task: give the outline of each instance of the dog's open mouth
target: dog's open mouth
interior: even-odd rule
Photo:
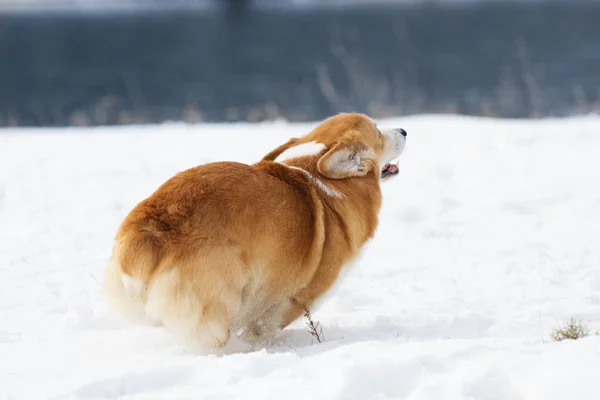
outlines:
[[[381,172],[381,180],[386,179],[394,175],[398,174],[399,171],[398,166],[398,162],[394,163],[396,164],[389,163],[385,164]]]

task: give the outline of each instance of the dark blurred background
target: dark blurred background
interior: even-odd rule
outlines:
[[[0,0],[0,126],[51,126],[156,123],[167,121],[257,121],[281,118],[293,121],[316,120],[340,111],[362,111],[378,118],[423,113],[444,113],[525,118],[582,114],[600,111],[600,0],[500,1],[472,0],[330,0],[226,0],[174,1],[86,0],[65,1],[45,0]]]

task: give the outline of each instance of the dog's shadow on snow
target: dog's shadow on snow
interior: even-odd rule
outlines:
[[[276,339],[269,344],[264,346],[259,346],[253,351],[265,351],[268,353],[283,353],[291,351],[295,351],[301,354],[310,355],[327,351],[341,346],[370,341],[375,340],[406,340],[406,337],[391,327],[386,329],[376,326],[368,328],[339,327],[323,326],[318,339],[308,330],[298,326],[293,328],[288,328],[281,332]]]
[[[312,354],[330,350],[337,347],[372,341],[391,341],[408,342],[412,340],[431,340],[465,338],[473,339],[487,337],[487,331],[494,325],[494,319],[480,315],[475,316],[461,317],[443,321],[437,321],[433,320],[413,325],[408,324],[404,325],[385,318],[378,319],[369,326],[334,326],[320,325],[322,335],[321,342],[311,334],[308,328],[299,324],[293,326],[282,331],[277,339],[269,345],[255,349],[255,351],[265,350],[269,353],[280,353],[295,350],[301,353]]]
[[[391,327],[384,329],[380,326],[375,326],[368,328],[339,327],[325,326],[321,326],[322,330],[319,331],[319,338],[312,334],[308,328],[304,328],[300,326],[297,326],[292,328],[288,328],[281,332],[272,342],[267,345],[255,347],[254,351],[265,351],[268,353],[282,353],[292,351],[296,351],[300,353],[313,354],[327,351],[340,346],[374,340],[388,340],[405,338],[401,334]]]
[[[391,318],[381,316],[365,325],[325,325],[319,322],[318,329],[321,341],[312,334],[304,319],[298,321],[278,334],[276,338],[268,344],[247,348],[247,344],[240,347],[234,344],[220,355],[230,355],[261,352],[272,354],[295,352],[299,356],[319,354],[339,347],[374,341],[396,341],[400,343],[414,341],[422,341],[446,339],[474,339],[486,337],[496,321],[492,318],[481,314],[473,315],[458,315],[453,318],[439,319],[434,318],[416,321],[410,319],[406,320],[395,320]],[[170,343],[172,339],[162,327],[151,328],[152,333],[151,340],[142,342],[140,346],[161,346]],[[203,355],[185,347],[175,346],[174,353],[186,355]],[[103,330],[112,330],[121,328],[121,324],[115,323],[108,326],[99,322],[90,328],[103,326]]]

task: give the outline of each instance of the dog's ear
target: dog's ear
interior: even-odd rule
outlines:
[[[274,161],[280,155],[289,148],[293,146],[297,143],[299,139],[297,138],[293,138],[289,140],[289,141],[273,150],[262,158],[262,161]]]
[[[343,141],[338,143],[320,158],[317,165],[319,172],[324,176],[331,179],[343,179],[351,177],[358,177],[367,175],[370,171],[374,169],[377,163],[374,153],[363,143],[355,141]]]

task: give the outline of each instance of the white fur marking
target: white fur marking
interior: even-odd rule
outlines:
[[[125,274],[124,273],[121,277],[121,279],[122,283],[126,291],[133,296],[137,297],[141,294],[142,290],[142,284],[130,276]]]
[[[304,143],[288,148],[275,159],[275,162],[281,163],[289,160],[295,158],[309,156],[317,155],[327,147],[323,144],[312,141],[313,142]]]
[[[343,198],[344,196],[342,193],[328,186],[320,180],[316,178],[311,174],[307,171],[301,168],[293,166],[288,166],[288,167],[302,172],[310,178],[314,182],[316,186],[324,192],[331,197],[339,198]]]
[[[397,158],[401,155],[404,150],[406,142],[406,138],[402,135],[398,129],[389,129],[391,130],[382,131],[382,134],[387,137],[386,144],[382,158],[382,164],[388,163],[392,160]]]

